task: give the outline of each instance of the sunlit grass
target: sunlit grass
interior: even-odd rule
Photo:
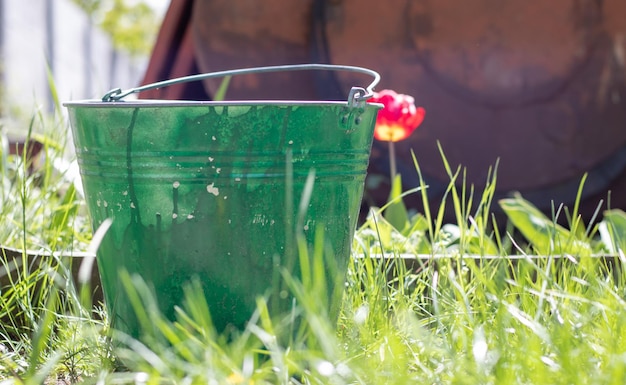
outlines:
[[[463,168],[451,169],[442,153],[442,159],[451,180],[446,192],[458,223],[443,223],[443,207],[427,207],[424,212],[410,215],[391,204],[374,212],[357,231],[345,285],[340,293],[338,319],[330,317],[332,298],[324,265],[333,259],[326,251],[324,234],[320,231],[314,245],[305,245],[295,232],[302,270],[301,279],[279,272],[298,304],[289,314],[273,314],[268,307],[268,298],[257,298],[257,311],[246,329],[219,333],[212,327],[210,309],[198,282],[189,282],[174,321],[161,316],[149,285],[138,276],[120,275],[134,303],[138,319],[144,324],[139,341],[110,328],[102,304],[91,304],[90,286],[78,287],[69,268],[69,258],[48,257],[31,266],[26,253],[17,258],[2,256],[0,299],[0,382],[5,383],[83,383],[336,384],[399,384],[422,383],[497,384],[622,384],[626,378],[626,281],[624,247],[626,240],[626,215],[617,209],[598,214],[597,223],[582,224],[575,207],[570,211],[556,206],[554,215],[567,215],[569,226],[559,226],[519,196],[493,203],[496,180],[496,168],[481,189],[465,185]],[[44,156],[37,161],[3,150],[0,243],[16,248],[68,253],[86,250],[91,237],[82,198],[65,172],[54,165],[64,158],[62,132],[67,126],[38,115],[30,122],[30,140],[36,137],[43,145]],[[501,206],[510,219],[509,234],[494,224],[491,211],[495,203]],[[410,194],[424,194],[428,186],[423,182]],[[420,259],[404,260],[405,255],[420,255]],[[513,227],[521,236],[510,237]]]

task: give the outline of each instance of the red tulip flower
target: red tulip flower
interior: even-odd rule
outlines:
[[[425,116],[425,109],[421,107],[416,107],[414,103],[414,98],[408,95],[399,94],[391,90],[384,90],[379,93],[374,93],[373,97],[369,99],[369,102],[375,102],[383,104],[384,108],[378,112],[374,136],[376,140],[395,142],[403,140],[409,137],[412,133],[422,122]]]
[[[414,103],[414,98],[408,95],[399,94],[392,90],[384,90],[375,94],[367,101],[380,103],[384,105],[383,109],[379,110],[377,117],[374,135],[375,139],[389,142],[390,170],[391,178],[394,179],[396,172],[395,152],[394,143],[408,138],[423,121],[426,113],[425,109],[421,107],[416,107]]]

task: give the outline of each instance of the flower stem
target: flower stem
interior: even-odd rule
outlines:
[[[390,179],[392,183],[395,178],[395,176],[397,172],[396,165],[395,146],[393,141],[389,141],[389,150],[390,170]]]

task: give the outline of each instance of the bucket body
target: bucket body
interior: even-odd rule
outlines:
[[[136,337],[142,333],[119,277],[121,269],[141,276],[154,291],[160,309],[170,320],[175,317],[175,306],[181,305],[184,285],[196,278],[201,282],[217,331],[225,330],[228,326],[244,327],[256,308],[256,298],[267,294],[281,277],[277,272],[286,266],[297,279],[298,265],[287,260],[287,248],[293,244],[292,234],[301,231],[311,245],[315,230],[323,229],[337,268],[333,273],[344,279],[362,196],[378,105],[366,104],[354,109],[341,102],[183,102],[149,101],[115,102],[81,101],[66,103],[68,111],[87,204],[94,230],[109,217],[113,221],[96,254],[108,311],[114,327]],[[305,182],[310,175],[314,175],[313,191],[302,217],[298,210]],[[294,300],[288,296],[277,296],[278,309],[287,310]]]

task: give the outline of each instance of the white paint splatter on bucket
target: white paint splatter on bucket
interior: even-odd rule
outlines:
[[[220,195],[219,194],[219,188],[215,187],[213,182],[212,184],[207,185],[207,192],[216,196]]]

